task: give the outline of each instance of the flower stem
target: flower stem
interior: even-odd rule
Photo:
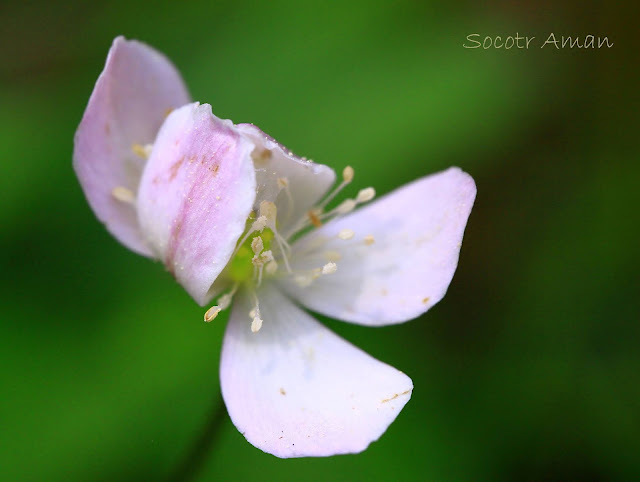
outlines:
[[[176,468],[170,475],[167,480],[173,482],[183,482],[195,480],[203,469],[219,437],[219,433],[223,424],[227,419],[227,412],[222,398],[219,394],[213,402],[211,411],[204,427],[198,438],[193,443],[191,447]]]

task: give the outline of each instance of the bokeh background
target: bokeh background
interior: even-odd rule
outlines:
[[[474,480],[636,480],[640,478],[639,215],[637,8],[623,2],[356,2],[114,2],[3,2],[0,6],[0,266],[0,479],[5,480]],[[219,407],[218,364],[225,317],[204,325],[201,310],[160,266],[133,254],[114,241],[93,217],[71,168],[72,137],[115,35],[141,39],[167,54],[181,70],[195,100],[211,103],[217,116],[256,124],[298,153],[335,167],[354,166],[358,186],[374,185],[381,194],[423,175],[457,164],[475,177],[479,193],[467,229],[458,270],[446,298],[425,316],[400,326],[372,329],[325,320],[332,329],[373,355],[411,375],[416,386],[411,401],[382,438],[362,454],[318,459],[279,460],[248,445]],[[463,49],[466,34],[512,36],[516,33],[537,37],[530,50]],[[614,47],[600,50],[537,48],[551,34],[608,36]]]

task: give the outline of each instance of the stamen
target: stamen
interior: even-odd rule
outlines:
[[[350,229],[343,229],[338,233],[338,237],[343,240],[348,240],[352,239],[355,235],[354,231]]]
[[[133,153],[140,157],[144,159],[148,159],[151,153],[153,145],[151,144],[142,145],[137,143],[132,145],[132,149]]]
[[[313,209],[308,211],[307,215],[308,215],[309,220],[314,227],[318,228],[322,226],[322,222],[320,218],[321,212],[322,214],[321,210],[317,209]],[[304,220],[303,225],[306,224],[306,220]]]
[[[309,211],[308,214],[309,219],[315,227],[320,227],[325,220],[332,217],[345,215],[353,211],[357,205],[369,201],[375,197],[375,192],[374,188],[370,187],[359,191],[357,198],[355,200],[350,198],[345,200],[335,208],[329,211],[324,213],[318,208]],[[306,226],[306,219],[303,219],[302,224],[296,227],[296,231]]]
[[[116,186],[118,187],[113,188],[111,193],[114,198],[119,201],[125,203],[130,204],[134,204],[135,200],[135,196],[133,192],[129,189],[125,187],[121,186]]]
[[[365,245],[369,246],[375,243],[375,239],[373,235],[369,234],[364,237],[364,241]]]
[[[254,333],[258,332],[261,328],[263,323],[263,320],[258,316],[260,315],[256,315],[255,317],[254,315],[251,325],[251,331]]]
[[[350,166],[346,166],[343,171],[343,181],[326,197],[318,207],[320,208],[324,208],[341,190],[353,180],[354,174],[354,169]]]
[[[261,254],[259,254],[263,247],[261,244],[258,251],[254,247],[254,253],[256,253],[252,259],[252,263],[254,267],[254,278],[257,278],[257,286],[261,286],[262,279],[263,269],[266,263],[273,261],[273,256],[271,251],[266,251]],[[262,239],[260,238],[253,238],[256,239]]]
[[[375,190],[373,187],[370,187],[360,190],[357,196],[357,202],[360,203],[367,202],[371,200],[375,197]]]
[[[292,271],[287,256],[287,251],[290,252],[291,248],[283,237],[279,233],[276,227],[277,207],[272,201],[262,201],[260,204],[260,215],[265,217],[267,221],[267,226],[273,233],[281,253],[286,269],[290,274]]]
[[[252,233],[257,232],[262,233],[267,224],[267,220],[266,216],[259,216],[252,224],[251,228],[245,234],[238,243],[231,257],[232,259],[236,255],[247,239]]]
[[[345,199],[335,210],[339,215],[343,215],[348,213],[352,211],[357,206],[357,202],[355,200],[351,199]]]
[[[204,321],[208,323],[215,319],[217,316],[222,310],[219,306],[214,305],[205,312],[204,317]]]
[[[260,216],[253,222],[252,226],[251,231],[256,232],[254,231],[262,232],[266,226],[267,222],[267,220],[266,216]]]
[[[350,166],[346,166],[343,170],[343,178],[344,182],[349,183],[353,180],[354,174],[354,169]]]
[[[322,269],[322,274],[325,275],[332,274],[336,272],[337,270],[337,265],[332,262],[328,262],[330,263],[325,264]]]
[[[251,245],[254,254],[257,255],[261,253],[264,247],[263,241],[261,237],[259,236],[253,238]]]
[[[320,204],[308,211],[306,216],[299,219],[287,233],[287,239],[308,227],[312,226],[319,228],[330,218],[341,216],[351,213],[358,205],[372,200],[376,194],[375,189],[372,187],[361,189],[355,199],[349,198],[343,201],[336,207],[324,213],[324,209],[346,185],[353,181],[354,171],[350,165],[344,168],[342,175],[343,180]]]

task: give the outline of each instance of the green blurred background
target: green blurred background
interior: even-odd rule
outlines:
[[[0,172],[1,292],[0,319],[0,480],[253,480],[631,480],[640,478],[639,230],[638,95],[637,9],[622,2],[488,2],[484,3],[384,2],[311,3],[295,2],[117,2],[3,2],[0,7]],[[89,210],[71,167],[73,135],[114,36],[142,39],[168,55],[181,70],[194,99],[210,103],[218,116],[256,124],[298,153],[340,169],[348,163],[355,167],[358,186],[374,185],[380,194],[449,165],[458,165],[474,176],[479,194],[467,229],[458,270],[446,298],[426,316],[400,326],[372,329],[325,320],[331,328],[378,358],[406,372],[416,384],[412,399],[385,435],[362,454],[318,459],[279,460],[250,446],[226,417],[215,417],[219,399],[218,364],[225,317],[204,325],[201,310],[159,265],[130,253],[109,236]],[[537,37],[530,50],[470,50],[462,47],[469,33],[508,36],[517,33]],[[598,50],[537,48],[552,31],[557,35],[607,35],[615,47]],[[212,433],[210,447],[200,442]]]

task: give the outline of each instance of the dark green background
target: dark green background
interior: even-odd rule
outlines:
[[[623,3],[587,2],[387,3],[178,2],[166,3],[115,1],[107,3],[5,2],[0,6],[0,183],[1,283],[0,326],[0,479],[5,480],[157,480],[175,474],[203,432],[219,399],[218,363],[225,316],[206,326],[200,309],[159,265],[132,254],[113,240],[92,215],[71,168],[72,138],[114,36],[142,39],[168,55],[180,69],[195,100],[211,103],[215,114],[239,122],[253,122],[298,153],[338,169],[349,163],[356,169],[356,186],[373,185],[381,193],[453,164],[474,175],[479,194],[467,228],[459,268],[446,298],[426,316],[404,325],[375,329],[328,321],[329,326],[376,357],[406,372],[416,384],[412,399],[385,435],[362,454],[319,459],[279,460],[250,446],[224,416],[202,465],[187,463],[198,480],[628,480],[640,478],[639,230],[638,78],[631,76],[638,64],[637,13]],[[615,47],[603,50],[516,50],[463,49],[466,34],[486,35],[536,35],[536,43],[549,35],[607,35]]]

